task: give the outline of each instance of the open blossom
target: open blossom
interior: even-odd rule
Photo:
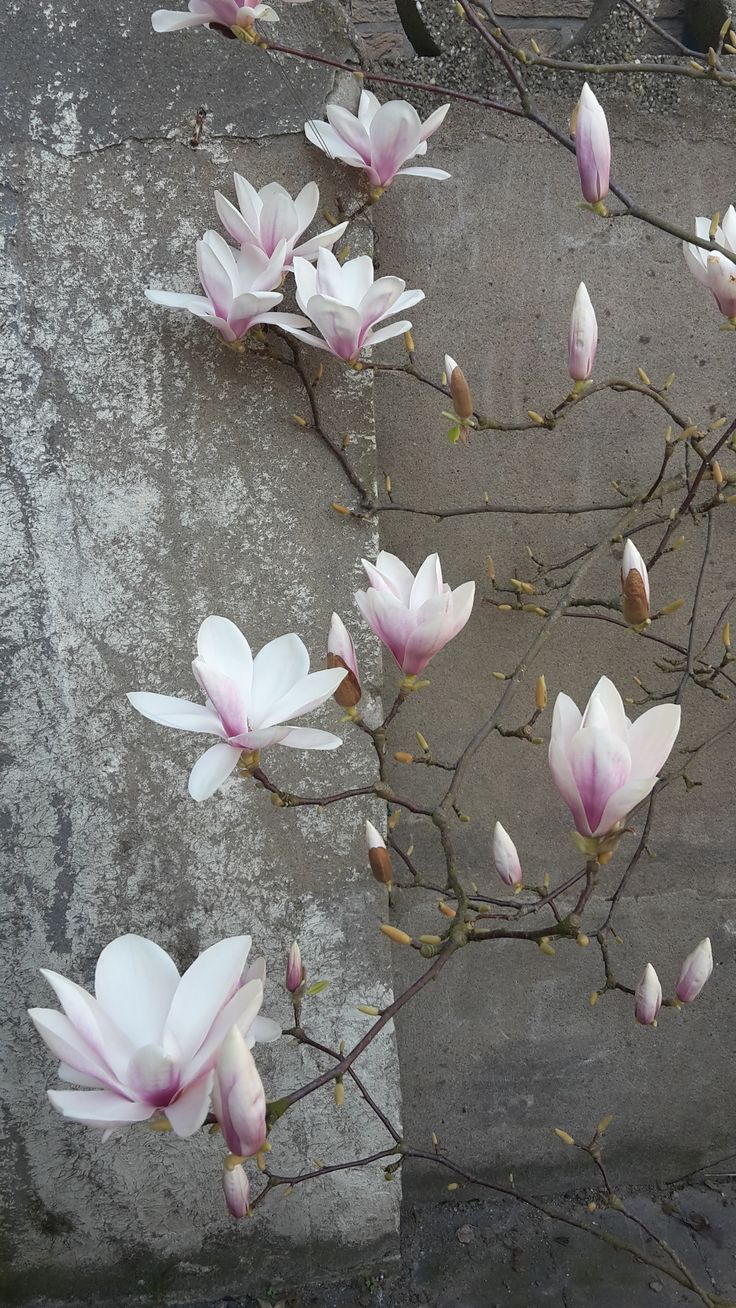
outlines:
[[[322,339],[301,330],[294,330],[293,334],[309,344],[328,351],[346,361],[356,360],[362,349],[393,337],[411,329],[411,322],[404,320],[374,330],[375,325],[390,316],[404,311],[425,298],[422,290],[406,290],[404,280],[394,276],[383,276],[374,281],[374,268],[370,256],[360,256],[340,264],[330,250],[319,249],[316,266],[302,258],[295,258],[293,264],[298,304],[321,334]]]
[[[390,886],[392,882],[392,869],[390,857],[385,841],[373,823],[366,819],[365,828],[369,862],[374,877],[379,883]]]
[[[610,137],[605,112],[587,82],[583,87],[574,117],[576,155],[582,191],[585,200],[592,204],[602,201],[608,193],[611,155]]]
[[[436,552],[427,557],[415,576],[396,555],[383,551],[378,556],[375,565],[366,560],[361,560],[370,584],[369,590],[356,592],[355,600],[367,624],[391,652],[405,676],[415,676],[421,673],[430,661],[467,623],[473,606],[475,582],[467,582],[452,590],[443,580],[440,561]]]
[[[647,568],[641,555],[631,540],[627,539],[624,548],[621,573],[621,580],[623,596],[623,614],[626,622],[634,627],[646,621],[649,615],[650,594]]]
[[[226,1034],[218,1053],[212,1087],[212,1107],[221,1129],[225,1143],[233,1155],[247,1157],[260,1152],[266,1139],[266,1102],[264,1090],[254,1059],[238,1027],[234,1025]]]
[[[513,841],[501,823],[497,821],[495,825],[493,837],[493,858],[498,873],[504,883],[510,886],[520,885],[522,881],[522,870],[517,850]]]
[[[688,267],[695,277],[712,292],[722,314],[730,319],[736,318],[736,263],[717,251],[710,251],[688,242],[683,242],[683,251]],[[717,226],[713,240],[736,255],[736,210],[731,204],[723,217],[721,225]],[[702,216],[695,219],[696,235],[705,240],[710,239],[711,219]]]
[[[643,974],[636,988],[635,995],[635,1020],[641,1025],[655,1025],[662,1001],[662,989],[656,972],[651,964],[647,964]]]
[[[581,282],[576,293],[570,323],[568,342],[568,362],[569,374],[574,381],[581,382],[588,380],[592,373],[598,342],[598,330],[595,312],[585,284]]]
[[[188,11],[158,9],[152,15],[151,20],[153,28],[157,33],[161,33],[210,24],[215,24],[229,28],[249,29],[254,21],[277,22],[279,17],[269,5],[261,3],[240,3],[236,0],[189,0]]]
[[[444,181],[451,175],[445,171],[431,167],[402,165],[427,153],[427,139],[441,126],[450,105],[444,105],[437,109],[422,123],[414,107],[404,100],[394,100],[382,104],[370,91],[362,90],[357,115],[338,105],[329,105],[326,109],[328,122],[311,120],[305,123],[305,133],[308,140],[330,157],[365,171],[372,186],[386,188],[397,175],[422,176]]]
[[[646,711],[633,724],[626,716],[621,695],[605,675],[598,682],[582,715],[570,696],[559,694],[555,704],[549,749],[549,763],[555,785],[572,813],[577,831],[584,837],[606,836],[651,791],[658,778],[657,774],[669,755],[679,731],[680,707],[673,705],[659,705]]]
[[[327,661],[330,668],[344,668],[347,674],[335,691],[335,700],[342,708],[353,708],[359,703],[361,696],[361,687],[356,654],[353,642],[343,622],[337,613],[333,613],[328,634],[327,651]]]
[[[186,310],[214,326],[228,343],[241,339],[251,327],[259,324],[280,326],[288,330],[310,324],[301,315],[272,311],[284,298],[275,288],[281,281],[285,270],[286,242],[282,240],[268,257],[260,248],[249,246],[238,252],[234,251],[216,231],[207,231],[196,247],[198,272],[205,295],[172,292],[149,288],[145,293],[150,302],[166,307]]]
[[[173,696],[144,692],[128,693],[129,702],[144,716],[161,725],[219,737],[219,742],[211,747],[196,761],[189,778],[189,794],[196,800],[205,800],[220,787],[236,766],[241,753],[277,744],[299,749],[334,749],[341,745],[341,738],[320,729],[289,726],[290,720],[322,705],[333,693],[346,674],[342,667],[309,673],[309,655],[301,639],[293,632],[266,643],[254,658],[246,638],[234,623],[222,617],[210,616],[200,626],[197,639],[197,657],[192,663],[193,674],[208,700],[205,706]]]
[[[347,222],[343,222],[298,245],[298,240],[314,219],[319,203],[319,188],[315,182],[308,182],[294,199],[279,183],[271,183],[257,191],[241,174],[235,173],[234,178],[238,208],[218,191],[214,194],[218,214],[229,235],[244,247],[258,248],[268,259],[272,256],[283,239],[285,243],[283,266],[291,269],[293,256],[314,260],[320,248],[331,248],[347,228]]]
[[[104,948],[95,967],[95,996],[52,970],[40,969],[65,1010],[33,1008],[28,1011],[39,1033],[60,1063],[59,1078],[85,1089],[48,1091],[51,1104],[66,1117],[107,1132],[163,1112],[176,1134],[189,1137],[202,1125],[209,1110],[214,1065],[224,1038],[233,1026],[249,1042],[278,1039],[280,1028],[270,1019],[258,1016],[264,987],[258,975],[241,980],[251,942],[250,936],[229,937],[206,949],[181,977],[169,954],[152,941],[133,934],[119,937]]]
[[[681,969],[676,988],[676,997],[682,1003],[689,1003],[695,1000],[710,977],[713,970],[713,959],[710,939],[706,937],[685,960]]]

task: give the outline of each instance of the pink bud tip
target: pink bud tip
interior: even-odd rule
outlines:
[[[647,964],[635,992],[635,1018],[638,1023],[644,1025],[655,1025],[662,1001],[662,989],[656,972],[651,964]]]
[[[291,946],[288,957],[286,976],[286,989],[293,994],[299,989],[302,984],[304,977],[304,969],[298,942],[294,941]]]
[[[683,1003],[689,1003],[694,1001],[713,972],[713,961],[711,943],[709,938],[705,938],[684,961],[676,987],[676,998]]]

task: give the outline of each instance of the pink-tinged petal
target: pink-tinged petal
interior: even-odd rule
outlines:
[[[239,210],[223,195],[219,191],[215,191],[215,202],[218,215],[225,228],[231,236],[242,244],[260,244],[259,235],[252,230]]]
[[[360,681],[357,658],[353,641],[344,623],[337,613],[332,613],[327,643],[327,652],[332,655],[342,660],[358,682]]]
[[[255,1043],[272,1043],[281,1038],[283,1033],[280,1025],[274,1020],[260,1013],[245,1032],[240,1024],[239,1027],[242,1034],[253,1038]]]
[[[222,736],[223,732],[219,718],[213,709],[177,697],[146,692],[129,692],[126,697],[133,707],[145,717],[159,724],[181,730]]]
[[[610,798],[629,781],[631,766],[630,754],[624,742],[611,732],[594,726],[582,728],[571,741],[568,752],[571,769],[591,831],[596,831]]]
[[[329,732],[314,728],[290,727],[280,740],[279,744],[288,748],[314,750],[332,750],[340,747],[343,743],[341,738]]]
[[[211,797],[230,775],[237,765],[242,750],[240,746],[221,742],[211,747],[198,759],[192,768],[188,781],[188,792],[191,798],[199,803]]]
[[[367,130],[357,117],[340,105],[328,105],[326,109],[327,118],[342,140],[356,154],[368,165],[371,161],[371,143]]]
[[[212,1089],[213,1109],[221,1127],[225,1143],[232,1153],[241,1156],[252,1156],[262,1148],[266,1138],[266,1103],[264,1089],[252,1055],[238,1028],[232,1028],[225,1037],[218,1057]]]
[[[421,123],[415,109],[408,102],[396,100],[383,104],[373,118],[370,127],[371,162],[379,177],[381,185],[387,185],[404,162],[413,156],[421,139]]]
[[[197,657],[192,664],[193,675],[218,714],[225,736],[230,737],[248,729],[247,701],[241,689],[233,679],[224,675],[204,660]]]
[[[407,320],[402,320],[377,329],[369,329],[364,335],[362,343],[362,348],[370,348],[382,342],[404,334],[412,329],[412,323]]]
[[[580,728],[581,714],[574,702],[565,693],[560,693],[555,702],[548,757],[553,780],[564,801],[571,810],[578,830],[582,835],[591,835],[577,787],[571,770],[568,753],[572,740]]]
[[[630,780],[611,795],[606,805],[598,825],[592,830],[592,834],[597,836],[608,834],[618,822],[622,822],[631,811],[648,796],[656,783],[658,777],[651,777],[642,779]]]
[[[713,972],[713,959],[710,939],[706,937],[685,960],[681,969],[676,988],[676,997],[682,1003],[690,1003],[696,999]]]
[[[224,1006],[211,1026],[203,1043],[186,1070],[186,1081],[197,1079],[204,1072],[213,1067],[221,1044],[230,1029],[235,1025],[245,1037],[258,1019],[258,1014],[263,998],[263,978],[249,977]]]
[[[595,203],[604,199],[608,192],[611,154],[610,139],[605,113],[590,87],[585,83],[578,104],[576,124],[576,154],[583,196],[590,203]]]
[[[256,293],[271,292],[278,288],[283,279],[288,247],[286,239],[280,239],[270,256],[258,247],[246,246],[241,249],[238,261],[238,291],[251,290]]]
[[[68,1064],[61,1062],[58,1067],[57,1072],[57,1077],[61,1080],[79,1087],[90,1089],[103,1089],[108,1088],[107,1084],[99,1079],[77,1071]]]
[[[230,26],[236,22],[238,5],[235,0],[189,0],[189,8],[193,12],[207,17],[208,21],[218,21],[224,25]]]
[[[245,698],[249,701],[251,692],[253,661],[250,647],[244,635],[234,623],[225,618],[213,615],[204,620],[199,629],[197,637],[197,650],[198,656],[222,674],[229,677],[238,684]]]
[[[250,1188],[249,1180],[243,1165],[223,1167],[223,1190],[228,1211],[233,1218],[240,1219],[246,1217],[249,1212]]]
[[[300,327],[310,325],[309,320],[301,315],[277,312],[270,312],[257,316],[253,321],[253,325],[260,323],[265,323],[276,326],[281,326],[288,332],[314,345],[320,345],[319,340],[300,330]]]
[[[322,249],[318,253],[315,278],[316,294],[325,296],[342,304],[350,301],[350,295],[345,292],[350,286],[355,284],[356,273],[361,267],[365,270],[362,278],[358,277],[361,284],[368,278],[366,285],[371,283],[373,276],[372,261],[366,256],[360,256],[359,269],[354,268],[355,261],[351,260],[342,266],[331,250]],[[369,269],[365,268],[368,263]]]
[[[428,601],[435,598],[443,593],[443,580],[441,566],[438,554],[434,552],[426,558],[419,569],[414,580],[409,597],[409,609],[416,610]]]
[[[510,886],[520,885],[522,881],[522,870],[516,846],[506,830],[498,820],[495,825],[493,837],[493,856],[496,869],[503,882]]]
[[[628,745],[632,760],[631,774],[632,780],[656,776],[666,761],[673,747],[680,728],[681,711],[679,706],[667,704],[655,706],[644,713],[633,723],[628,732]]]
[[[367,90],[362,90],[359,101],[358,114],[359,121],[368,128],[373,118],[380,108],[381,104],[377,97],[371,92]]]
[[[251,717],[251,727],[261,727],[266,720],[270,708],[298,683],[308,675],[310,664],[309,655],[305,645],[296,633],[288,633],[269,642],[256,655],[253,666],[253,705]]]
[[[41,973],[51,986],[58,998],[66,1015],[87,1045],[91,1048],[100,1062],[108,1067],[119,1082],[123,1080],[133,1049],[133,1043],[111,1019],[92,996],[80,986],[50,969],[41,969]]]
[[[283,736],[289,728],[280,725],[266,728],[251,729],[247,732],[241,733],[229,743],[234,746],[239,746],[250,751],[269,747],[280,743]]]
[[[182,976],[171,1004],[166,1025],[166,1041],[173,1039],[182,1063],[186,1064],[197,1053],[221,1010],[237,990],[251,944],[251,936],[241,935],[224,939],[211,946],[200,955]]]
[[[100,1006],[122,1032],[129,1037],[134,1047],[151,1044],[160,1045],[169,1008],[179,983],[178,969],[168,954],[153,941],[136,934],[126,934],[115,939],[102,950],[95,970],[95,995]]]
[[[158,1045],[146,1044],[136,1050],[130,1062],[126,1078],[127,1084],[137,1100],[159,1107],[167,1105],[180,1088],[180,1074],[177,1059],[167,1054]]]
[[[605,718],[599,720],[594,725],[608,726],[619,739],[627,741],[630,724],[626,716],[624,705],[620,694],[612,681],[607,676],[602,676],[597,683],[591,695],[582,720],[582,726],[593,725],[591,714],[602,707],[605,713]]]
[[[420,675],[431,659],[437,653],[448,643],[449,635],[447,628],[447,615],[438,604],[432,606],[433,610],[416,625],[407,640],[401,665],[406,676]]]
[[[227,320],[234,295],[233,279],[207,240],[199,240],[197,244],[197,261],[200,280],[217,316]]]
[[[334,354],[345,361],[354,358],[358,353],[362,325],[357,310],[318,294],[312,297],[307,306],[308,314]]]
[[[206,16],[193,14],[185,11],[173,11],[160,9],[153,12],[151,16],[151,22],[153,30],[158,33],[164,33],[202,25],[210,21]]]
[[[388,593],[379,593],[375,588],[367,592],[359,591],[355,593],[355,601],[367,624],[374,633],[387,647],[401,668],[403,660],[405,647],[413,626],[408,610],[396,597]]]
[[[264,314],[268,314],[271,309],[282,302],[283,297],[279,292],[270,294],[247,292],[235,298],[232,305],[228,321],[231,328],[236,338],[241,338]]]
[[[190,1138],[203,1124],[209,1111],[211,1095],[212,1072],[186,1087],[173,1102],[165,1107],[165,1114],[175,1134],[182,1138]]]
[[[339,667],[310,673],[295,684],[280,698],[271,705],[260,725],[264,727],[285,723],[322,705],[334,692],[347,675],[347,669]]]
[[[50,1009],[32,1008],[27,1011],[38,1033],[51,1051],[68,1069],[75,1084],[85,1084],[85,1078],[93,1079],[96,1086],[106,1087],[115,1090],[122,1089],[107,1064],[99,1058],[94,1049],[90,1046],[65,1014]]]
[[[449,103],[439,107],[431,113],[421,126],[420,140],[424,142],[436,132],[442,124],[449,110],[450,106]]]
[[[319,203],[319,189],[316,183],[312,181],[304,185],[295,198],[294,203],[297,212],[298,222],[298,235],[308,228],[316,215]]]
[[[96,1091],[74,1090],[68,1091],[48,1090],[48,1097],[54,1108],[66,1118],[93,1127],[107,1129],[149,1119],[156,1111],[155,1106],[129,1101],[109,1091]]]
[[[642,1025],[655,1025],[662,1000],[662,989],[656,972],[651,964],[647,964],[644,972],[637,986],[635,993],[635,1020]]]
[[[299,257],[295,254],[293,259],[292,270],[295,278],[297,303],[302,310],[306,312],[306,308],[309,301],[317,292],[317,275],[315,267],[304,258]]]
[[[260,226],[261,201],[258,193],[251,183],[239,173],[234,172],[234,182],[238,206],[247,224],[254,234],[258,234]]]
[[[389,276],[380,278],[370,286],[361,299],[358,307],[363,327],[368,327],[394,311],[395,303],[404,290],[405,284],[400,278]]]
[[[352,166],[365,167],[364,161],[358,153],[345,143],[343,139],[331,124],[323,121],[309,120],[304,125],[305,135],[308,141],[323,151],[327,156]]]
[[[475,593],[475,582],[471,581],[461,584],[451,594],[452,603],[448,615],[451,639],[455,637],[462,630],[469,620],[473,608]]]
[[[425,299],[425,293],[419,289],[403,291],[394,304],[390,311],[392,314],[403,313]]]
[[[347,221],[330,228],[293,249],[293,257],[299,257],[309,261],[316,258],[320,248],[332,248],[337,240],[342,236],[348,226]]]
[[[243,975],[243,986],[252,980],[260,980],[265,986],[267,967],[265,958],[261,957],[257,957],[251,961]]]
[[[400,169],[396,175],[401,176],[408,175],[413,176],[424,177],[436,180],[446,180],[450,178],[451,174],[445,170],[433,167],[417,166],[413,166]]]
[[[360,560],[372,587],[379,591],[387,591],[392,594],[404,604],[408,606],[414,582],[414,575],[403,561],[397,556],[387,551],[380,551],[376,560],[375,565],[364,559]]]
[[[261,246],[267,254],[272,255],[281,240],[289,241],[299,233],[299,218],[294,201],[285,189],[279,183],[271,183],[263,188],[260,193],[262,207],[260,223]]]
[[[193,294],[170,292],[153,288],[147,288],[144,293],[146,298],[152,303],[165,307],[185,310],[199,317],[210,317],[212,313],[212,308],[208,299],[204,296]]]

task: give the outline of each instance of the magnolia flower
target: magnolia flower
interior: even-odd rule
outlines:
[[[520,885],[522,881],[522,870],[517,850],[513,841],[501,823],[497,821],[495,825],[493,837],[493,857],[497,872],[503,881],[510,886]]]
[[[375,324],[396,313],[402,312],[425,298],[422,290],[407,291],[403,280],[393,276],[383,276],[374,281],[374,268],[370,256],[360,256],[340,264],[329,250],[319,249],[316,266],[302,258],[295,257],[293,261],[298,304],[321,333],[323,340],[299,329],[292,333],[307,343],[330,352],[347,362],[356,359],[362,349],[393,337],[411,329],[411,322],[404,320],[373,330]]]
[[[568,342],[568,367],[571,378],[576,382],[587,381],[591,376],[598,343],[598,332],[596,316],[585,284],[581,282],[576,293],[570,323]]]
[[[210,616],[201,624],[197,638],[197,656],[192,665],[195,678],[208,699],[205,706],[172,696],[145,692],[130,692],[127,697],[137,712],[161,725],[220,737],[220,742],[210,747],[196,762],[189,777],[189,794],[196,800],[205,800],[220,787],[236,766],[241,753],[277,744],[301,749],[334,749],[343,743],[339,737],[319,729],[289,726],[290,720],[322,705],[334,692],[346,673],[342,667],[309,673],[309,655],[301,639],[293,632],[267,643],[253,659],[249,643],[236,625],[226,618]]]
[[[623,614],[626,622],[634,627],[646,621],[649,615],[650,594],[647,568],[641,555],[631,540],[627,539],[625,543],[622,561],[621,580],[623,595]]]
[[[362,694],[356,654],[353,642],[343,622],[337,613],[333,613],[328,634],[327,651],[327,660],[329,668],[344,668],[347,674],[335,692],[335,699],[339,706],[345,708],[354,708],[359,702]]]
[[[662,989],[656,972],[652,965],[648,963],[635,991],[635,1020],[642,1025],[656,1025],[656,1020],[662,1003]]]
[[[450,106],[444,105],[432,112],[423,124],[413,106],[402,100],[395,100],[382,104],[370,91],[362,90],[357,116],[341,106],[329,105],[326,109],[328,122],[311,120],[304,124],[307,139],[330,157],[351,166],[363,169],[374,187],[386,188],[397,175],[412,175],[444,180],[451,175],[442,169],[420,166],[402,167],[407,161],[426,154],[428,138],[441,126]]]
[[[682,1003],[689,1003],[694,1001],[713,972],[713,961],[711,943],[709,938],[705,938],[685,960],[681,969],[676,988],[676,997]]]
[[[238,3],[238,0],[189,0],[188,12],[159,9],[152,14],[151,20],[154,31],[161,33],[210,24],[214,24],[233,29],[247,29],[252,27],[254,21],[277,22],[279,17],[269,5],[261,3]]]
[[[248,1178],[243,1166],[230,1164],[226,1161],[223,1171],[223,1189],[228,1210],[233,1217],[242,1218],[248,1215],[250,1194],[250,1188]]]
[[[299,990],[303,983],[306,974],[301,956],[300,947],[296,941],[291,945],[288,957],[286,976],[286,987],[289,992],[293,994]]]
[[[625,713],[621,696],[611,681],[605,676],[599,680],[582,715],[572,699],[565,694],[559,694],[555,704],[549,748],[549,763],[555,785],[571,811],[578,832],[585,837],[606,836],[650,792],[658,779],[657,775],[673,747],[680,725],[680,707],[673,705],[660,705],[646,711],[632,724]]]
[[[240,338],[256,324],[278,325],[288,330],[310,324],[299,314],[271,312],[284,298],[274,288],[280,283],[285,269],[286,241],[280,241],[269,257],[261,249],[250,246],[236,253],[216,231],[207,231],[202,240],[197,242],[197,261],[199,276],[205,295],[171,292],[150,288],[144,292],[151,302],[167,307],[186,310],[214,326],[228,344]]]
[[[602,201],[608,193],[611,155],[610,137],[605,112],[586,81],[583,87],[574,117],[574,130],[577,160],[582,192],[585,200],[592,204]]]
[[[365,830],[369,861],[373,876],[379,883],[390,886],[392,882],[392,869],[390,857],[385,841],[377,829],[370,821],[366,819]]]
[[[375,565],[366,560],[361,561],[370,581],[370,589],[356,592],[355,600],[369,627],[387,647],[406,676],[416,676],[422,672],[432,657],[442,649],[467,623],[473,606],[475,582],[466,582],[453,591],[443,580],[440,561],[436,552],[427,557],[415,577],[396,555],[383,551],[378,556]]]
[[[319,188],[315,182],[306,183],[294,200],[280,183],[270,183],[258,191],[241,174],[235,173],[234,178],[238,204],[237,208],[218,191],[214,193],[218,215],[229,234],[244,247],[259,249],[269,260],[283,239],[285,243],[283,264],[285,268],[291,268],[293,256],[314,260],[320,248],[331,248],[347,227],[347,222],[343,222],[300,244],[296,241],[310,225],[319,206]]]
[[[717,251],[710,251],[688,242],[683,242],[683,251],[687,265],[697,280],[707,287],[713,294],[722,314],[731,320],[736,319],[736,263]],[[721,225],[716,227],[714,241],[736,255],[736,210],[731,204],[723,217]],[[711,219],[699,216],[695,221],[696,234],[704,240],[711,239]]]
[[[49,1100],[67,1118],[103,1130],[107,1135],[115,1129],[163,1113],[177,1135],[190,1136],[202,1125],[209,1109],[213,1070],[222,1042],[233,1026],[250,1042],[278,1039],[280,1028],[268,1018],[258,1016],[263,996],[263,980],[249,975],[240,983],[252,939],[248,936],[229,937],[206,949],[181,977],[169,954],[152,941],[129,933],[105,946],[95,968],[95,996],[52,970],[40,969],[65,1010],[31,1008],[29,1014],[43,1040],[60,1060],[59,1078],[86,1088],[79,1090],[49,1090]]]
[[[232,1026],[222,1042],[217,1058],[212,1086],[212,1105],[226,1145],[234,1156],[247,1157],[260,1152],[266,1139],[266,1101],[263,1086],[252,1055],[237,1026]]]

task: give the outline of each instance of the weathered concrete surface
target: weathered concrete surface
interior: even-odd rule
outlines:
[[[551,1135],[555,1125],[580,1133],[609,1111],[617,1115],[609,1146],[620,1174],[630,1181],[683,1172],[730,1142],[734,1127],[732,1096],[734,959],[733,746],[728,737],[693,766],[697,790],[674,785],[661,795],[650,844],[657,861],[643,861],[622,902],[614,964],[621,979],[635,980],[650,959],[671,992],[682,957],[708,932],[712,937],[717,970],[706,994],[685,1014],[665,1013],[657,1032],[635,1027],[628,999],[612,994],[591,1010],[587,995],[603,981],[597,950],[560,946],[554,960],[517,944],[468,947],[415,1002],[398,1026],[407,1138],[425,1143],[436,1129],[447,1151],[497,1176],[512,1170],[521,1184],[560,1189],[581,1184],[577,1157]],[[678,242],[628,219],[605,225],[579,209],[575,161],[519,125],[454,110],[432,145],[432,162],[454,173],[443,185],[397,184],[374,210],[382,271],[399,274],[428,293],[413,315],[420,368],[439,380],[446,349],[465,367],[480,410],[501,419],[523,418],[529,408],[546,411],[566,393],[566,331],[575,288],[584,278],[597,310],[601,337],[595,377],[634,376],[638,364],[661,382],[674,369],[673,404],[702,420],[735,410],[732,344],[709,297],[686,274]],[[665,416],[635,395],[588,401],[554,432],[475,435],[469,447],[448,445],[441,397],[407,379],[382,376],[377,389],[378,466],[391,476],[395,500],[440,507],[492,501],[532,504],[610,500],[613,476],[627,487],[654,476],[661,457]],[[484,561],[492,554],[500,583],[531,575],[526,545],[547,562],[569,558],[604,531],[601,519],[488,515],[445,522],[391,512],[381,522],[382,543],[416,566],[431,549],[439,549],[450,583],[476,578],[479,599],[469,628],[430,666],[431,688],[412,698],[399,721],[391,748],[412,749],[417,726],[440,757],[453,759],[501,693],[491,672],[512,671],[539,624],[534,615],[505,616],[483,601],[491,592]],[[489,852],[492,827],[498,817],[515,836],[529,882],[572,874],[578,863],[566,810],[549,780],[545,749],[492,735],[477,758],[460,805],[473,821],[454,830],[463,870],[488,894],[498,887]],[[726,202],[734,148],[729,122],[640,116],[621,110],[610,115],[617,175],[641,201],[683,223]],[[631,677],[664,689],[677,683],[652,668],[658,648],[602,622],[563,620],[534,672],[545,671],[551,697],[563,689],[583,703],[601,672],[611,674],[624,694],[640,695]],[[701,642],[734,588],[732,510],[717,515],[698,638]],[[664,559],[653,575],[656,606],[693,591],[705,536],[688,523],[684,549]],[[734,711],[731,705],[691,686],[684,695],[682,745],[700,742]],[[434,833],[402,817],[396,834],[416,844],[415,861],[431,881],[442,880]],[[434,897],[405,892],[399,898],[397,923],[416,932],[434,930]],[[447,778],[404,766],[396,770],[403,791],[441,795]],[[614,596],[618,565],[614,551],[586,582],[587,595]],[[601,881],[595,922],[633,844],[629,840]],[[520,692],[504,723],[513,728],[529,718],[532,684]],[[656,628],[674,641],[687,640],[687,608]],[[417,958],[396,949],[397,989],[417,973]],[[432,1195],[437,1187],[412,1167],[421,1194]],[[645,553],[658,539],[655,529],[644,534]],[[550,712],[538,724],[548,735]]]
[[[201,743],[138,718],[123,697],[133,687],[191,695],[190,659],[197,625],[211,611],[240,621],[254,646],[296,628],[320,666],[331,609],[351,609],[359,554],[376,545],[371,531],[347,531],[327,506],[343,490],[339,471],[319,444],[290,420],[305,402],[287,369],[234,356],[194,320],[155,309],[141,295],[147,283],[195,290],[194,239],[215,218],[212,194],[238,168],[254,182],[323,180],[325,204],[335,203],[328,176],[298,136],[248,145],[236,138],[300,125],[323,101],[326,82],[313,74],[296,105],[239,46],[203,33],[158,38],[147,33],[148,5],[141,9],[127,45],[103,5],[88,5],[85,13],[57,6],[52,16],[55,79],[47,89],[44,69],[15,110],[16,144],[6,153],[2,375],[7,478],[3,492],[7,610],[3,631],[7,669],[5,913],[7,941],[3,954],[3,1244],[0,1294],[6,1302],[169,1302],[232,1293],[395,1256],[400,1188],[355,1171],[278,1202],[243,1225],[224,1214],[217,1139],[180,1142],[138,1130],[105,1146],[83,1128],[62,1122],[45,1100],[56,1066],[31,1029],[24,1009],[52,1001],[37,969],[45,964],[89,985],[99,948],[123,930],[149,933],[184,964],[222,935],[248,930],[272,971],[263,1010],[290,1024],[281,975],[287,946],[298,935],[313,979],[331,977],[328,995],[314,1001],[314,1029],[328,1042],[353,1041],[366,1027],[354,1007],[367,993],[384,1003],[392,992],[388,950],[364,924],[378,918],[382,892],[365,873],[362,834],[366,805],[277,813],[262,792],[236,779],[204,806],[188,800],[185,779]],[[347,1085],[345,1108],[337,1113],[329,1088],[283,1119],[274,1133],[272,1157],[285,1172],[383,1145],[385,1138]],[[370,776],[371,760],[353,738],[338,755],[273,754],[267,766],[287,786],[320,792],[345,777]],[[374,435],[369,381],[339,378],[330,402],[365,476],[373,477]],[[314,1074],[314,1060],[285,1042],[258,1055],[268,1095],[274,1097]],[[388,1111],[398,1115],[398,1072],[391,1034],[375,1044],[365,1071]],[[210,102],[228,148],[207,132],[198,151],[187,148],[193,110]],[[41,63],[47,53],[17,28],[13,59]],[[376,643],[361,635],[360,653],[369,687],[380,678]],[[335,23],[331,11],[310,6],[313,40]],[[317,719],[334,728],[341,716],[332,704]],[[145,52],[143,74],[135,73],[135,40]]]

